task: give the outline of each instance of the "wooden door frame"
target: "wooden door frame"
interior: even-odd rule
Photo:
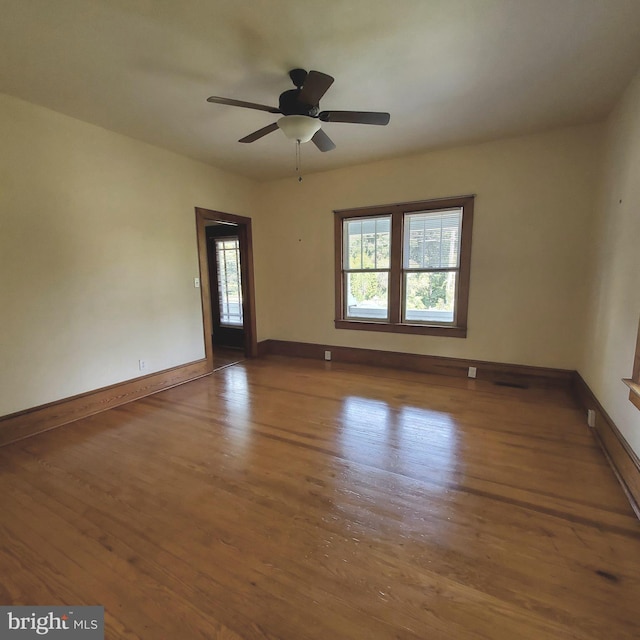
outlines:
[[[257,357],[258,353],[255,308],[255,296],[252,231],[251,218],[197,207],[195,208],[199,266],[205,349],[205,358],[213,371],[212,322],[212,303],[211,299],[206,229],[207,222],[222,222],[232,223],[238,225],[241,267],[241,284],[243,299],[243,313],[245,337],[245,356],[250,357]]]

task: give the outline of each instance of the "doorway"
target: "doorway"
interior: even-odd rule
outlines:
[[[238,355],[246,357],[257,357],[257,351],[253,265],[253,252],[251,218],[196,207],[196,218],[206,359],[214,370],[214,362],[238,359]]]

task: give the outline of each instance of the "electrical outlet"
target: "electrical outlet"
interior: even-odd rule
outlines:
[[[200,288],[200,278],[198,277],[194,277],[194,287],[196,288]]]
[[[330,361],[332,358],[332,354],[330,350],[325,350],[324,354],[324,358],[326,361]]]
[[[596,415],[595,410],[589,409],[587,412],[587,423],[589,427],[595,427]]]
[[[145,371],[147,368],[147,364],[146,360],[141,360],[143,359],[139,360],[139,370],[141,371]]]
[[[475,367],[469,367],[468,370],[468,377],[471,378],[476,378],[477,370],[477,368]]]

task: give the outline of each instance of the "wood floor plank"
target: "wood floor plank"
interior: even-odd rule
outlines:
[[[294,640],[329,638],[504,640],[636,638],[640,635],[640,526],[571,397],[560,389],[515,389],[484,382],[361,366],[272,357],[235,364],[193,382],[0,449],[0,598],[3,604],[104,604],[108,639],[191,638]]]

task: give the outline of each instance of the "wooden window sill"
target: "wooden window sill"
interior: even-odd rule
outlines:
[[[411,334],[430,335],[460,338],[466,338],[467,332],[466,327],[452,326],[420,325],[398,323],[398,324],[382,322],[370,322],[358,320],[351,320],[337,319],[334,326],[338,329],[344,329]]]
[[[640,384],[631,379],[623,379],[622,381],[629,387],[630,391],[629,396],[629,400],[640,410]]]

